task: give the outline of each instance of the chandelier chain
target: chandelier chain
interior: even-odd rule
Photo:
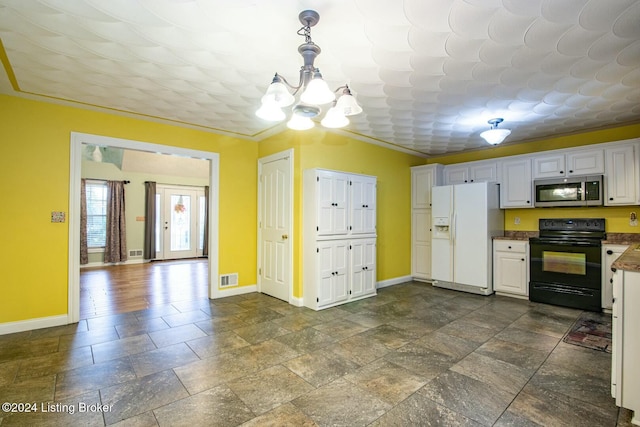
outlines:
[[[311,38],[311,29],[309,25],[304,25],[306,26],[301,27],[297,32],[298,35],[306,37],[305,38],[305,43],[314,44]]]

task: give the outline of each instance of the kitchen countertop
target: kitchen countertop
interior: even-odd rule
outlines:
[[[632,245],[624,252],[612,263],[612,267],[620,270],[636,272],[640,272],[640,244],[636,243]]]
[[[519,240],[528,241],[530,237],[538,237],[539,233],[538,231],[505,231],[504,236],[494,236],[493,239],[496,240]]]
[[[606,239],[602,241],[602,244],[608,244],[631,245],[640,243],[640,233],[606,233]],[[532,237],[539,237],[539,231],[505,231],[504,236],[496,236],[492,238],[495,240],[519,240],[528,241]]]

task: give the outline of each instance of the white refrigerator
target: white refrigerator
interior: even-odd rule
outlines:
[[[499,184],[482,182],[447,186],[432,187],[432,279],[435,286],[487,295],[493,293],[492,237],[504,235],[504,213],[499,207]]]

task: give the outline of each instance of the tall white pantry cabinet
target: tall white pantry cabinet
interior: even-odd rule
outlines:
[[[411,242],[411,274],[414,280],[427,280],[431,279],[431,192],[432,187],[442,185],[443,170],[443,166],[438,164],[411,167],[411,229],[412,233]]]
[[[376,295],[376,177],[322,169],[309,169],[304,171],[303,185],[303,295],[304,305],[315,310],[324,309],[350,301]]]

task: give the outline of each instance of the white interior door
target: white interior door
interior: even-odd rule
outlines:
[[[292,294],[291,279],[291,268],[292,264],[291,255],[291,211],[292,207],[291,174],[292,157],[289,152],[278,154],[260,160],[259,168],[259,277],[260,291],[277,298],[288,302]]]
[[[161,239],[159,247],[160,259],[170,259],[193,258],[198,256],[198,229],[199,199],[197,190],[186,188],[162,188],[160,198],[162,207],[159,225],[161,227],[159,235]]]

